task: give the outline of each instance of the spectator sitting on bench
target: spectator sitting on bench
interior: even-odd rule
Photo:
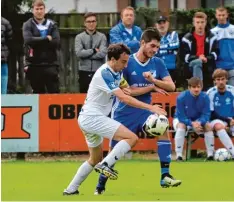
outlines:
[[[220,69],[216,69],[214,72],[212,77],[216,86],[209,89],[207,93],[209,97],[210,101],[211,119],[210,125],[211,127],[216,133],[223,145],[229,150],[232,155],[233,160],[234,158],[234,147],[233,143],[231,139],[228,135],[226,130],[226,126],[230,127],[230,132],[231,130],[233,137],[234,135],[234,87],[226,84],[228,80],[228,75],[227,71]],[[214,145],[214,134],[209,140],[212,141],[209,143]],[[213,156],[210,156],[210,160],[213,160]]]
[[[183,151],[183,147],[186,134],[189,129],[193,129],[195,133],[199,135],[201,134],[205,134],[205,143],[207,143],[207,139],[209,139],[213,134],[209,125],[210,115],[209,102],[209,98],[204,91],[202,92],[203,85],[202,80],[197,77],[193,77],[188,80],[188,90],[184,91],[177,97],[175,117],[174,116],[173,125],[175,132],[176,130],[175,137],[175,148],[177,159],[177,161],[183,161],[182,155]],[[213,155],[213,148],[209,151],[207,149],[208,157],[211,151]],[[210,147],[206,144],[206,148]]]

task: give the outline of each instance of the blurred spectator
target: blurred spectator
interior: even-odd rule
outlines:
[[[176,65],[176,57],[179,46],[179,39],[178,35],[176,31],[169,31],[169,28],[170,24],[167,17],[163,16],[160,16],[156,23],[156,27],[158,30],[161,36],[160,44],[160,48],[157,53],[156,56],[162,59],[164,62],[174,82],[176,81],[177,74]]]
[[[204,91],[209,87],[213,86],[213,84],[211,76],[215,67],[215,60],[217,59],[218,51],[216,38],[214,34],[206,28],[207,22],[207,15],[202,12],[196,12],[193,18],[193,23],[194,27],[193,27],[191,32],[187,33],[182,39],[181,46],[181,53],[184,60],[188,65],[191,72],[194,77],[198,77],[203,80],[204,86]]]
[[[105,63],[105,59],[107,52],[107,41],[106,36],[102,33],[101,33],[96,30],[97,24],[96,14],[94,13],[87,13],[84,15],[84,19],[85,31],[84,31],[76,36],[75,41],[75,48],[76,56],[78,57],[79,61],[79,81],[80,93],[87,93],[89,85],[96,70]]]
[[[220,7],[216,9],[216,18],[218,22],[218,25],[214,28],[211,31],[216,35],[217,39],[219,45],[220,53],[218,56],[216,63],[217,68],[221,68],[228,71],[229,76],[228,80],[228,84],[234,86],[234,25],[230,24],[228,20],[228,16],[229,14],[226,8]]]
[[[25,46],[25,57],[26,62],[25,67],[26,75],[29,80],[34,93],[42,94],[47,92],[48,93],[59,93],[59,81],[58,60],[57,51],[59,47],[60,43],[60,37],[58,29],[56,24],[54,21],[45,18],[45,3],[41,0],[34,0],[32,5],[33,13],[33,17],[24,23],[23,28],[23,35]]]
[[[234,99],[234,87],[229,85],[226,85],[228,78],[228,73],[224,70],[220,69],[216,69],[213,74],[213,79],[216,86],[208,90],[207,94],[208,94],[210,100],[211,120],[210,124],[212,129],[214,130],[222,143],[232,155],[233,160],[234,158],[234,147],[232,141],[228,135],[226,131],[226,126],[230,127],[230,130],[234,132],[234,105],[233,107]],[[209,160],[213,160],[214,148],[214,135],[213,133],[209,138],[209,142],[210,141],[208,145],[213,145],[213,146],[210,146],[210,153]]]
[[[5,94],[7,93],[8,75],[8,62],[9,48],[9,44],[12,39],[12,29],[11,25],[9,21],[2,17],[1,18],[1,94]]]
[[[205,143],[212,133],[211,129],[208,123],[210,119],[210,110],[209,105],[210,107],[209,97],[202,90],[203,85],[201,80],[197,77],[193,77],[188,80],[188,90],[183,92],[177,97],[175,117],[173,121],[173,127],[176,132],[175,137],[175,149],[177,157],[177,161],[183,161],[182,155],[184,142],[187,130],[192,129],[194,130],[196,134],[200,135],[201,134],[205,134]],[[208,149],[207,145],[206,146]]]
[[[110,43],[123,43],[129,47],[131,51],[131,54],[135,53],[139,50],[140,46],[140,40],[142,32],[141,28],[137,26],[134,25],[135,17],[135,11],[133,7],[128,6],[121,11],[121,22],[119,23],[110,30]]]

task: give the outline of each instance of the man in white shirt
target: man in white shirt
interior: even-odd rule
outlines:
[[[87,144],[89,148],[90,156],[89,160],[83,163],[79,168],[73,179],[67,188],[63,193],[65,195],[70,195],[79,194],[78,188],[81,184],[88,176],[92,172],[93,168],[98,172],[103,174],[111,179],[118,179],[117,172],[111,168],[114,164],[136,144],[138,137],[134,133],[118,122],[108,117],[112,107],[114,96],[115,96],[120,100],[128,105],[139,108],[148,110],[154,113],[166,115],[165,110],[156,105],[152,105],[144,103],[128,95],[130,94],[126,88],[123,92],[119,87],[121,80],[121,72],[127,65],[130,53],[129,48],[123,44],[113,44],[109,46],[107,55],[108,57],[108,62],[100,67],[96,72],[90,84],[86,100],[78,118],[79,125],[85,136]],[[119,141],[111,152],[102,161],[102,146],[103,138],[113,139]]]

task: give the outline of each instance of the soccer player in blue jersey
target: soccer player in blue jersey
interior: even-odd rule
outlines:
[[[216,133],[220,140],[223,144],[230,152],[232,155],[233,160],[234,158],[234,148],[233,143],[231,139],[228,135],[226,130],[226,126],[230,127],[230,129],[233,135],[234,129],[234,87],[226,84],[228,80],[228,73],[224,70],[220,69],[216,69],[213,74],[213,76],[212,76],[216,86],[210,89],[209,89],[207,93],[210,99],[211,119],[210,125]],[[214,135],[212,135],[212,138],[210,144],[214,144]],[[213,155],[211,155],[209,160],[213,160]]]
[[[128,67],[123,71],[123,75],[130,87],[131,93],[132,96],[145,103],[151,103],[151,91],[159,91],[163,92],[163,90],[170,91],[175,91],[175,86],[162,60],[154,56],[159,48],[160,44],[160,35],[158,31],[152,28],[144,31],[141,38],[140,44],[140,48],[138,52],[130,56],[128,63]],[[148,111],[135,108],[125,104],[117,99],[112,109],[112,118],[121,123],[133,132],[137,134],[143,130],[144,124],[147,119],[152,113]],[[158,145],[158,154],[160,159],[161,169],[161,178],[160,183],[162,187],[177,186],[181,184],[181,180],[176,180],[171,176],[169,172],[169,168],[171,160],[171,143],[168,136],[167,132],[162,136],[158,137],[157,143]],[[101,194],[104,192],[107,179],[104,175],[100,175],[99,181],[95,193],[97,195]],[[112,139],[111,146],[113,148],[117,142]]]

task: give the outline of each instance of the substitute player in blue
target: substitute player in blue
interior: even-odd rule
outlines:
[[[208,156],[212,155],[214,146],[211,142],[212,137],[213,133],[209,123],[210,118],[209,99],[205,92],[202,92],[203,83],[201,79],[197,77],[193,77],[188,80],[188,90],[184,91],[177,97],[175,117],[173,121],[173,127],[176,132],[175,137],[175,149],[177,157],[177,161],[183,161],[182,156],[184,142],[186,134],[186,130],[192,128],[195,132],[195,133],[199,135],[204,134],[205,138],[205,142],[207,150]]]
[[[154,57],[155,54],[159,48],[160,44],[160,35],[158,31],[154,29],[148,29],[143,32],[140,43],[141,43],[139,51],[131,56],[130,57],[128,62],[128,66],[123,72],[124,77],[128,83],[130,87],[132,96],[145,103],[151,103],[151,91],[158,91],[162,92],[161,88],[168,91],[175,91],[175,86],[162,60],[158,58]],[[152,113],[145,110],[137,109],[125,104],[117,99],[112,109],[112,117],[121,123],[133,132],[137,134],[144,130],[144,124],[148,118]],[[157,142],[158,146],[158,154],[160,159],[161,167],[161,178],[160,183],[162,187],[177,186],[181,184],[181,180],[176,180],[171,176],[169,172],[169,168],[171,160],[171,143],[169,139],[167,130],[164,135],[159,137]],[[99,182],[96,188],[95,195],[98,195],[104,192],[107,179],[104,175],[100,175]],[[111,146],[113,148],[117,142],[112,139]]]
[[[229,128],[233,135],[234,129],[234,87],[229,85],[226,85],[228,78],[228,73],[224,70],[220,69],[216,69],[218,70],[215,70],[212,77],[216,86],[210,89],[209,89],[207,93],[210,99],[211,120],[210,124],[213,130],[216,131],[216,134],[219,138],[222,143],[229,151],[232,155],[233,160],[234,158],[234,148],[233,143],[231,139],[228,135],[226,129],[227,125]],[[212,138],[210,144],[214,144],[214,135],[212,135]],[[213,155],[210,155],[210,160],[213,160]],[[214,147],[210,148],[213,149],[213,154],[214,152]]]

